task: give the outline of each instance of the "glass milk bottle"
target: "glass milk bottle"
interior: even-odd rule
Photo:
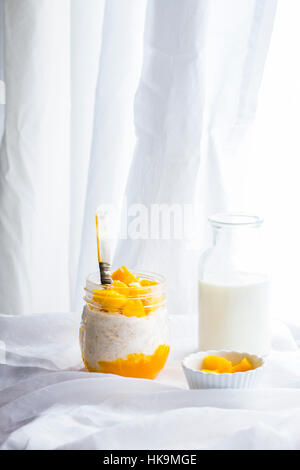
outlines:
[[[256,216],[241,214],[224,213],[215,215],[209,218],[213,233],[213,246],[206,251],[201,257],[199,269],[199,350],[231,350],[264,355],[268,353],[270,348],[269,298],[269,282],[265,266],[261,230],[263,220]]]

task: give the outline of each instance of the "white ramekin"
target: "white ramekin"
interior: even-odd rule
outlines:
[[[258,383],[263,375],[265,362],[262,357],[242,352],[214,350],[202,351],[191,354],[184,358],[182,362],[182,366],[190,389],[232,388],[237,389],[254,388]],[[245,357],[249,359],[253,365],[255,369],[245,372],[227,373],[215,374],[217,373],[202,372],[201,368],[204,357],[212,355],[227,358],[234,363],[238,363]]]

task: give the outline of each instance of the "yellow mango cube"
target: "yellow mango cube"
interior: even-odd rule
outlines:
[[[117,280],[113,280],[112,285],[113,287],[122,288],[126,288],[128,287],[127,284],[124,283],[124,282]]]
[[[128,287],[128,296],[132,298],[138,298],[142,297],[145,293],[144,289],[138,284],[134,283],[131,283]],[[141,298],[140,300],[142,300]]]
[[[129,284],[133,282],[137,282],[140,280],[132,274],[125,266],[122,266],[113,273],[111,277],[112,277],[113,280],[117,280],[122,282],[128,285]]]
[[[158,282],[153,281],[145,279],[143,279],[140,281],[140,285],[143,287],[151,286],[156,285],[158,285]]]
[[[127,296],[129,295],[129,287],[124,282],[117,280],[113,280],[112,284],[111,285],[112,288],[119,293],[124,295]]]
[[[122,311],[123,315],[130,317],[132,316],[141,317],[145,316],[145,312],[143,304],[140,299],[132,299],[127,301],[125,305],[123,306]]]
[[[143,303],[147,314],[152,312],[154,311],[161,306],[163,306],[165,302],[165,300],[164,296],[160,295],[153,295],[143,298],[142,301]]]
[[[127,297],[118,292],[110,288],[105,289],[95,290],[93,292],[93,300],[106,310],[113,312],[117,311],[124,306],[127,301]]]
[[[232,371],[232,365],[230,361],[222,357],[212,356],[206,356],[203,360],[201,370],[208,370],[217,372],[222,373],[231,373]]]
[[[236,365],[232,367],[232,371],[233,373],[238,372],[244,372],[255,369],[251,363],[248,358],[244,358],[241,362]]]

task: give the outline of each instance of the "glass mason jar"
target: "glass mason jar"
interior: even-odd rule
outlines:
[[[114,285],[106,286],[99,284],[99,273],[93,273],[87,277],[84,299],[86,303],[83,309],[82,318],[79,335],[83,361],[87,370],[95,372],[111,373],[123,376],[153,379],[164,366],[168,356],[170,348],[168,318],[166,304],[166,289],[164,277],[154,274],[133,272],[134,275],[139,277],[143,285],[137,284],[124,287],[119,281],[114,281]]]
[[[209,218],[213,231],[213,245],[201,256],[199,270],[199,350],[231,350],[264,355],[268,353],[270,348],[269,291],[269,281],[266,268],[265,257],[261,235],[261,228],[263,220],[256,216],[225,213],[215,215]]]

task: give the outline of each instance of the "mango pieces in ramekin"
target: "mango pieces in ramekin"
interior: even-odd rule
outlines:
[[[206,372],[222,374],[223,373],[229,373],[244,372],[255,369],[254,368],[249,359],[245,357],[238,363],[234,365],[231,361],[223,357],[213,356],[206,356],[203,360],[201,368],[201,371]]]

